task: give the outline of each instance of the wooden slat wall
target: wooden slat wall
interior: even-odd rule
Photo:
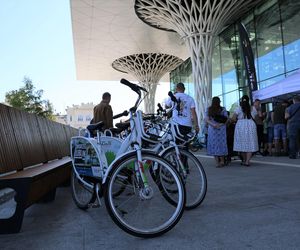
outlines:
[[[45,118],[41,117],[37,117],[37,119],[39,126],[44,147],[44,150],[48,161],[60,158],[59,149],[58,150],[56,139],[54,135],[55,132],[53,127],[52,124],[53,122]]]
[[[79,132],[78,129],[77,129],[73,127],[67,126],[69,128],[70,132],[70,138],[74,136],[77,136]]]
[[[9,111],[13,128],[15,133],[16,139],[16,143],[17,143],[23,168],[34,165],[38,163],[42,163],[47,161],[42,141],[40,132],[36,118],[36,115],[27,113],[17,109],[11,108],[10,107]]]
[[[18,150],[14,133],[13,128],[11,124],[8,107],[6,105],[0,104],[0,174],[3,173],[9,172],[14,170],[18,170],[22,169],[22,165]]]
[[[26,112],[0,104],[0,174],[16,170],[20,170],[29,166],[45,162],[66,156],[70,154],[69,144],[71,137],[78,134],[78,130],[69,126],[54,122],[34,114],[30,114]]]
[[[53,129],[54,133],[55,142],[57,142],[57,146],[56,146],[58,149],[59,158],[61,158],[66,155],[68,155],[68,153],[65,147],[65,143],[66,139],[65,133],[63,127],[63,125],[58,123],[53,123],[52,126],[53,126],[52,131]]]

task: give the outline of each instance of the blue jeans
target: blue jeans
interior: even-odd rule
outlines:
[[[296,122],[294,123],[290,123],[288,126],[289,144],[289,155],[293,157],[295,157],[299,149],[299,145],[296,144],[298,144],[297,141],[300,135],[300,123]]]
[[[285,139],[287,138],[287,134],[286,125],[284,124],[274,124],[274,139],[279,140],[280,138]]]

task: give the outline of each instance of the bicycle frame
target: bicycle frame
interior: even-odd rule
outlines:
[[[98,161],[96,166],[91,166],[92,175],[97,181],[103,185],[105,184],[108,175],[115,163],[123,156],[133,151],[137,153],[138,164],[135,164],[135,172],[141,176],[144,187],[147,187],[148,183],[143,171],[142,154],[142,141],[143,139],[156,145],[150,149],[146,149],[161,156],[165,152],[171,148],[175,149],[177,161],[180,169],[186,176],[186,172],[183,164],[180,158],[179,145],[176,144],[176,139],[181,138],[176,135],[182,136],[176,126],[176,125],[171,119],[168,126],[170,131],[160,138],[152,139],[150,134],[145,133],[143,124],[142,113],[137,108],[140,103],[141,98],[141,94],[140,90],[136,91],[130,86],[138,95],[138,97],[134,107],[130,109],[129,116],[130,114],[130,123],[131,133],[122,142],[119,138],[121,145],[117,153],[115,159],[108,165],[106,157],[102,149],[103,138],[107,138],[97,130],[97,139],[81,136],[73,137],[71,142],[71,156],[73,164],[73,168],[77,178],[81,180],[83,184],[91,188],[93,186],[81,178],[75,166],[73,151],[72,148],[73,146],[72,141],[79,140],[86,141],[87,145],[91,145],[96,154]],[[168,143],[168,148],[164,145]],[[174,104],[172,108],[174,108]]]
[[[97,139],[80,136],[72,137],[71,144],[71,154],[73,169],[76,176],[83,184],[91,188],[94,186],[88,183],[81,177],[76,168],[75,157],[75,149],[73,150],[74,145],[76,140],[86,142],[87,145],[91,146],[95,153],[97,157],[98,161],[95,166],[91,166],[92,175],[89,175],[97,181],[104,185],[106,181],[108,174],[111,170],[115,162],[126,154],[130,153],[133,151],[137,153],[138,164],[135,164],[135,172],[141,176],[143,183],[144,187],[148,187],[148,182],[144,173],[142,161],[142,150],[141,146],[142,142],[142,134],[143,128],[141,123],[139,122],[141,114],[141,111],[136,111],[137,107],[140,103],[141,97],[140,91],[136,91],[139,95],[136,102],[134,107],[130,109],[130,124],[131,132],[122,143],[120,148],[115,158],[109,166],[108,165],[107,160],[104,153],[102,149],[102,138],[104,138],[98,130],[97,133]],[[134,148],[131,150],[127,149]]]

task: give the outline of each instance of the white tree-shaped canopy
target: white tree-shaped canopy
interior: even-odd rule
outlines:
[[[176,56],[166,54],[158,53],[142,53],[140,54],[136,54],[125,56],[115,60],[112,64],[113,68],[119,71],[130,74],[135,77],[140,84],[147,89],[149,93],[146,97],[144,101],[145,113],[153,113],[155,109],[155,96],[157,85],[162,77],[168,72],[174,69],[184,61]]]
[[[177,32],[185,42],[190,52],[193,72],[193,79],[195,86],[195,97],[197,101],[197,109],[199,122],[203,122],[206,107],[207,107],[212,95],[211,87],[212,71],[212,56],[215,37],[218,35],[225,25],[238,18],[261,0],[202,0],[135,0],[135,11],[138,17],[147,24],[160,29]]]

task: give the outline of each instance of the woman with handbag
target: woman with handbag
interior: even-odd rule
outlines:
[[[219,97],[213,97],[211,106],[207,109],[206,114],[206,122],[208,125],[207,151],[207,154],[214,156],[216,163],[216,167],[224,167],[224,158],[228,153],[226,134],[226,124],[228,117],[227,112],[225,108],[220,106],[220,102],[221,102]]]
[[[241,153],[242,161],[242,165],[246,166],[250,166],[250,160],[252,156],[253,152],[258,152],[258,141],[256,125],[253,118],[257,113],[255,109],[251,108],[249,101],[249,97],[245,94],[241,99],[239,108],[238,106],[233,115],[232,119],[237,121],[235,128],[234,137],[234,146],[233,150]]]

